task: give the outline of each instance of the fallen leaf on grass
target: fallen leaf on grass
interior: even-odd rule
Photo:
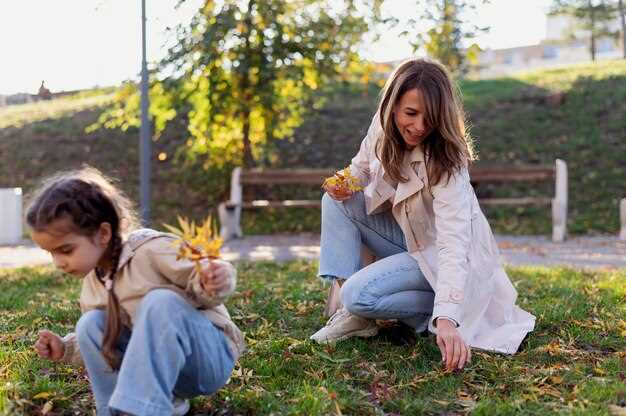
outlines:
[[[388,385],[380,381],[380,377],[375,377],[372,383],[369,388],[370,394],[372,399],[380,403],[387,401],[392,398],[392,393]]]
[[[561,384],[563,381],[562,377],[557,376],[553,376],[549,378],[549,379],[552,384]]]
[[[32,399],[47,399],[52,396],[53,396],[54,393],[53,392],[45,391],[46,392],[41,392],[35,395]]]

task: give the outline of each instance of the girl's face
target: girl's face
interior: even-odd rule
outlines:
[[[70,232],[59,232],[58,229],[63,227],[55,227],[56,220],[45,230],[37,232],[33,230],[32,235],[33,240],[43,249],[48,251],[52,256],[55,266],[66,273],[82,278],[95,268],[101,261],[111,238],[110,225],[104,222],[94,236],[88,237]]]
[[[426,124],[426,109],[422,95],[420,91],[415,88],[404,93],[396,104],[393,114],[395,123],[408,148],[412,148],[420,144],[428,135],[433,129]]]

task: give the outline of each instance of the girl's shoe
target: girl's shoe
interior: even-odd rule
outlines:
[[[378,334],[378,328],[375,321],[363,318],[352,314],[342,307],[329,319],[326,325],[310,337],[310,339],[322,344],[343,340],[352,337],[370,337]]]

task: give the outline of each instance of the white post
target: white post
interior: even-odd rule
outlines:
[[[19,244],[22,240],[22,188],[6,188],[0,190],[0,245],[10,245]]]
[[[232,171],[231,182],[229,208],[225,202],[218,205],[218,213],[221,225],[220,236],[225,241],[234,238],[242,237],[243,233],[241,228],[240,221],[242,206],[242,188],[240,179],[241,175],[241,168],[239,166]]]
[[[564,241],[566,235],[567,221],[568,189],[568,179],[566,162],[560,159],[556,159],[555,190],[555,196],[552,202],[553,231],[552,236],[553,242],[560,242]]]
[[[626,198],[623,198],[619,205],[619,215],[620,221],[622,225],[622,228],[619,233],[619,239],[623,241],[626,241]]]

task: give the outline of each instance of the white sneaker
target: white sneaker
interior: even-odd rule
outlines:
[[[187,414],[189,412],[190,408],[190,403],[188,399],[180,398],[175,396],[172,403],[174,407],[172,415],[175,416],[183,416]]]
[[[378,328],[375,321],[356,316],[350,313],[342,306],[329,320],[326,325],[310,337],[310,339],[322,344],[343,340],[352,337],[370,337],[377,334]]]

